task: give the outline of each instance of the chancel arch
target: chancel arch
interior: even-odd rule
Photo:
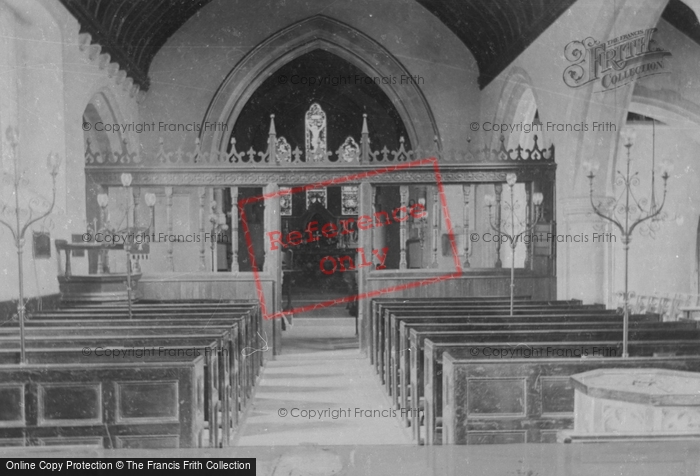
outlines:
[[[319,15],[302,21],[277,33],[254,49],[234,67],[222,84],[211,102],[202,123],[223,123],[228,125],[228,132],[232,129],[244,107],[263,82],[285,65],[304,54],[320,49],[336,55],[358,68],[371,78],[389,78],[388,84],[380,80],[380,88],[390,99],[407,129],[408,138],[412,144],[428,147],[435,141],[440,145],[440,134],[429,105],[418,85],[411,81],[411,74],[399,61],[377,42],[358,31],[334,19]],[[201,138],[203,151],[217,152],[227,147],[227,134],[218,129],[206,132],[204,127]]]

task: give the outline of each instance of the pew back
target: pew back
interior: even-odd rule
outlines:
[[[107,448],[169,448],[202,446],[204,430],[204,358],[200,357],[188,361],[91,364],[78,363],[11,365],[0,365],[0,445],[7,446],[46,445],[92,445]]]

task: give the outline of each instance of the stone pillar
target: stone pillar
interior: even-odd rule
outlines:
[[[589,197],[577,197],[560,201],[560,209],[564,219],[557,224],[557,233],[562,239],[557,244],[557,269],[559,298],[572,299],[580,299],[587,303],[600,303],[612,305],[615,301],[614,271],[615,267],[614,243],[592,243],[590,237],[597,232],[613,232],[621,239],[618,233],[608,227],[592,211]],[[589,237],[588,242],[579,243],[563,240],[568,235]],[[596,197],[596,202],[605,198]]]
[[[358,192],[359,206],[359,216],[368,215],[372,216],[375,211],[376,197],[377,187],[367,182],[359,184]],[[358,229],[358,247],[365,249],[365,255],[371,255],[371,249],[380,249],[384,246],[383,235],[381,237],[375,236],[375,232],[383,230],[384,226],[367,230]],[[368,340],[369,336],[367,327],[370,308],[368,299],[363,299],[358,301],[358,329],[360,344],[360,348],[366,350],[369,346]],[[370,291],[367,286],[367,276],[373,271],[374,267],[359,268],[357,278],[359,296]],[[378,264],[376,257],[371,257],[375,264]],[[378,242],[378,237],[383,240]]]
[[[281,230],[281,220],[279,195],[263,200],[264,208],[264,241],[263,249],[264,263],[261,272],[267,276],[271,276],[274,281],[273,295],[266,298],[266,305],[272,307],[265,310],[267,314],[272,314],[282,309],[282,279],[281,250],[271,251],[271,244],[268,232]],[[263,321],[263,329],[268,336],[272,336],[273,346],[272,355],[278,355],[281,350],[281,318]],[[279,192],[279,185],[273,183],[263,187],[263,195],[271,196]]]

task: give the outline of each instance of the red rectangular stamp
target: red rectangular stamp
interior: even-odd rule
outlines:
[[[324,181],[281,190],[274,193],[260,195],[239,200],[238,206],[261,309],[264,319],[271,319],[375,297],[400,291],[428,285],[461,276],[462,269],[437,158],[427,158],[357,173]],[[342,184],[358,184],[367,179],[381,175],[421,166],[431,166],[433,170],[445,226],[454,262],[454,270],[435,276],[377,290],[357,294],[291,309],[269,312],[270,306],[265,301],[260,275],[257,265],[252,238],[245,212],[245,205],[276,198]],[[265,252],[280,252],[317,242],[323,239],[342,239],[352,234],[406,221],[410,219],[420,219],[426,216],[426,206],[420,202],[409,205],[402,205],[390,211],[384,211],[339,219],[337,223],[327,222],[322,224],[315,220],[309,221],[303,229],[289,231],[273,230],[265,232],[269,248]],[[348,255],[329,254],[318,259],[319,271],[328,276],[334,274],[366,268],[381,270],[386,268],[387,246],[380,249],[366,249],[358,247],[346,250]]]

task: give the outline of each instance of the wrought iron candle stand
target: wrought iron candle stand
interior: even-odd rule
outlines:
[[[126,224],[126,228],[121,230],[111,230],[107,222],[107,209],[109,202],[109,196],[106,194],[98,194],[97,200],[101,210],[101,216],[102,226],[99,231],[104,234],[120,235],[124,235],[123,241],[127,260],[126,266],[127,284],[127,304],[129,319],[132,319],[132,295],[133,291],[132,286],[132,248],[134,244],[139,245],[146,244],[154,222],[154,209],[156,202],[156,197],[154,193],[146,193],[145,196],[146,205],[150,208],[150,222],[147,228],[142,228],[136,227],[136,224],[132,227],[130,223],[131,209],[132,211],[130,187],[132,180],[132,175],[128,173],[124,173],[120,176],[122,185],[126,189],[127,195]],[[102,253],[106,250],[100,250],[102,256],[100,259],[103,271],[107,269],[106,258]],[[114,242],[114,238],[110,241]]]
[[[510,316],[513,316],[514,310],[514,298],[515,278],[514,274],[515,264],[515,250],[519,241],[521,241],[522,236],[527,234],[533,230],[542,215],[541,205],[543,200],[543,194],[538,192],[533,194],[532,201],[535,206],[535,213],[534,218],[531,223],[519,223],[521,231],[516,234],[515,204],[514,197],[514,187],[517,181],[517,176],[514,172],[506,175],[506,182],[510,190],[510,203],[508,207],[510,214],[510,233],[503,230],[501,224],[500,213],[498,213],[497,224],[493,223],[492,208],[495,202],[493,195],[486,195],[485,199],[489,212],[489,223],[492,229],[500,236],[504,236],[508,238],[511,249],[510,292]]]
[[[26,222],[22,223],[19,194],[21,185],[25,185],[20,169],[18,149],[19,144],[17,131],[13,127],[8,127],[6,135],[9,146],[9,154],[13,165],[14,173],[12,180],[14,195],[14,207],[6,203],[0,203],[0,214],[5,215],[14,215],[14,225],[0,218],[0,222],[10,230],[17,251],[18,263],[19,296],[18,307],[18,316],[20,331],[20,364],[26,364],[25,339],[25,332],[24,325],[26,308],[24,297],[23,274],[23,249],[25,242],[25,233],[32,224],[48,216],[52,211],[55,204],[56,192],[56,179],[61,161],[57,154],[49,154],[47,164],[52,180],[52,195],[50,204],[45,212],[35,212],[34,208],[42,204],[42,200],[37,198],[29,200]]]
[[[638,200],[633,192],[633,188],[641,184],[637,172],[632,173],[630,169],[631,159],[630,151],[635,137],[634,132],[629,132],[624,138],[627,158],[626,163],[625,174],[618,170],[615,187],[623,187],[620,195],[610,201],[606,208],[611,212],[606,215],[602,203],[595,204],[593,198],[593,181],[598,165],[588,162],[583,164],[588,170],[588,177],[590,185],[590,200],[594,213],[605,220],[612,223],[620,230],[625,259],[624,285],[623,346],[623,358],[629,357],[628,350],[629,320],[630,309],[629,278],[629,251],[632,234],[638,225],[659,215],[664,207],[667,190],[667,181],[669,177],[668,164],[662,164],[663,194],[662,202],[658,207],[653,199],[647,210],[645,209],[647,199]],[[654,194],[654,172],[652,168],[652,197]]]
[[[212,201],[210,205],[211,207],[211,213],[209,216],[209,220],[212,226],[211,231],[211,250],[212,272],[217,272],[217,263],[215,254],[216,252],[216,246],[218,242],[218,237],[221,232],[228,230],[228,226],[226,220],[226,214],[222,213],[217,213],[217,201]]]

